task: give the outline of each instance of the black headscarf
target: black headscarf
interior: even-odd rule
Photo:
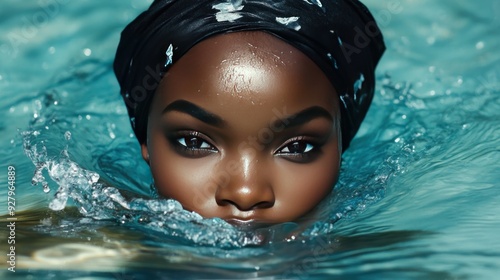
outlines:
[[[161,78],[171,65],[199,42],[213,35],[230,32],[260,30],[271,34],[283,40],[301,51],[317,64],[330,80],[339,94],[341,111],[341,125],[343,150],[347,148],[365,116],[373,97],[375,84],[374,70],[385,49],[382,35],[371,14],[363,4],[356,0],[156,0],[150,7],[125,28],[122,33],[114,63],[114,69],[121,88],[121,93],[127,106],[133,129],[140,143],[146,142],[147,121],[151,100]]]

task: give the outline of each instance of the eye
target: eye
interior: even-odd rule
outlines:
[[[211,144],[208,137],[203,134],[199,132],[193,131],[182,131],[175,134],[168,138],[170,142],[173,147],[180,155],[193,158],[197,158],[202,157],[218,152],[217,148]]]
[[[193,136],[185,136],[177,139],[176,140],[179,144],[187,148],[188,149],[214,149],[214,147],[199,137]]]
[[[290,153],[294,154],[303,153],[307,153],[314,149],[314,145],[310,143],[303,141],[295,141],[290,143],[278,151],[281,153]]]
[[[288,139],[281,147],[276,150],[275,155],[296,163],[308,163],[313,161],[318,158],[321,153],[322,142],[318,143],[315,141],[309,140],[309,137],[303,136]]]

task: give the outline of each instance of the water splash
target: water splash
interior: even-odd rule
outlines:
[[[117,188],[109,186],[99,181],[99,174],[81,167],[70,159],[66,148],[56,157],[47,156],[47,151],[43,142],[36,143],[37,131],[27,131],[22,133],[25,153],[35,165],[35,173],[32,180],[33,186],[41,183],[44,187],[44,192],[49,192],[48,183],[42,172],[46,171],[51,180],[58,184],[58,189],[48,207],[55,211],[64,210],[70,200],[75,204],[79,212],[85,217],[97,220],[112,220],[127,226],[152,230],[167,236],[180,238],[185,242],[200,245],[224,248],[242,247],[252,245],[257,245],[263,242],[262,237],[258,234],[239,230],[219,218],[205,219],[196,213],[184,210],[178,201],[173,200],[136,198],[126,199]]]
[[[297,224],[285,225],[278,225],[255,232],[250,232],[238,229],[220,219],[205,219],[196,213],[185,211],[177,201],[161,199],[154,195],[149,198],[126,198],[119,189],[103,182],[99,173],[109,176],[123,176],[108,166],[116,161],[125,153],[119,152],[111,153],[112,156],[103,163],[108,168],[106,173],[101,165],[84,168],[70,159],[67,143],[57,143],[62,147],[54,147],[53,141],[45,141],[40,132],[51,134],[58,133],[64,134],[62,138],[75,144],[77,131],[69,131],[67,126],[57,127],[46,114],[56,117],[58,108],[40,108],[38,118],[32,124],[32,130],[22,133],[24,140],[24,150],[35,166],[32,185],[41,185],[44,193],[53,193],[54,197],[48,207],[56,211],[64,209],[69,205],[74,205],[84,219],[110,221],[125,227],[133,228],[159,236],[157,240],[175,240],[176,243],[215,248],[238,248],[266,244],[266,242],[292,242],[307,241],[312,236],[333,234],[338,227],[337,222],[345,218],[354,217],[384,197],[387,184],[395,176],[404,170],[405,163],[410,159],[415,147],[412,134],[403,134],[404,126],[394,132],[378,123],[370,125],[376,128],[385,127],[375,134],[388,135],[376,141],[369,141],[367,146],[355,147],[349,151],[345,157],[339,181],[333,193],[319,206],[322,216],[309,228],[296,230]],[[389,108],[383,112],[398,112],[417,101],[410,98],[409,87],[393,86],[388,82],[381,83],[388,91],[383,95],[394,108]],[[392,148],[373,146],[390,142]],[[366,162],[351,161],[352,158],[365,158]],[[125,180],[121,182],[115,182],[116,186],[129,183]],[[96,148],[100,143],[91,143],[90,149]],[[400,141],[395,143],[393,135],[397,135]],[[385,152],[374,155],[373,150]],[[43,130],[47,126],[51,126],[51,130]],[[52,146],[47,149],[46,144],[50,142]],[[110,132],[104,128],[102,133]],[[410,112],[402,112],[409,116]],[[293,231],[293,239],[289,234]],[[115,145],[113,149],[120,150]],[[93,151],[98,154],[103,151]],[[107,151],[111,147],[106,145]],[[389,88],[392,93],[388,94]]]
[[[384,195],[388,180],[403,169],[405,155],[401,156],[401,146],[395,147],[388,158],[375,170],[370,168],[365,173],[357,172],[356,176],[342,175],[334,192],[320,207],[324,215],[310,227],[297,233],[298,224],[290,223],[252,232],[238,229],[219,218],[206,219],[196,213],[184,210],[179,202],[171,199],[145,198],[135,198],[129,199],[123,196],[119,189],[102,183],[97,172],[86,170],[70,159],[67,146],[58,156],[50,157],[42,140],[37,143],[38,131],[23,132],[25,153],[35,165],[35,173],[32,180],[33,185],[42,184],[46,193],[50,191],[48,183],[42,172],[46,171],[48,175],[59,187],[48,207],[57,212],[66,208],[70,201],[75,205],[84,218],[113,221],[124,226],[136,228],[142,231],[149,231],[162,235],[164,239],[174,238],[181,243],[222,248],[238,248],[280,241],[296,242],[315,236],[329,234],[335,232],[335,225],[340,219],[354,215],[365,210],[367,206],[380,200]],[[343,167],[341,174],[356,174],[347,170],[353,167],[348,161]],[[288,235],[294,231],[294,236]],[[410,154],[412,149],[407,149]]]

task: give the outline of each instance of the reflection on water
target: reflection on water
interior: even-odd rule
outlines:
[[[204,247],[180,244],[174,239],[166,239],[154,232],[123,225],[112,221],[98,221],[82,217],[74,207],[56,212],[44,209],[23,212],[18,214],[17,242],[24,245],[17,251],[18,261],[22,267],[31,267],[30,271],[21,271],[20,275],[36,275],[42,271],[51,271],[61,277],[75,274],[74,270],[93,271],[96,276],[100,270],[105,276],[136,275],[140,278],[145,275],[166,277],[167,276],[213,277],[242,278],[281,275],[283,279],[295,278],[299,276],[321,274],[323,269],[343,271],[353,264],[342,264],[343,260],[353,258],[356,254],[373,255],[393,250],[412,249],[412,242],[433,235],[424,231],[385,231],[381,228],[371,230],[376,233],[345,236],[337,234],[331,234],[293,241],[269,243],[258,247],[234,250],[223,250],[213,247]]]

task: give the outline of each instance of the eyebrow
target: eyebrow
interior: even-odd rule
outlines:
[[[224,127],[226,124],[224,120],[220,117],[210,112],[195,104],[185,100],[178,100],[171,103],[162,111],[162,115],[168,112],[172,111],[176,111],[188,114],[197,119],[207,124],[218,127]]]
[[[314,106],[305,109],[299,112],[281,119],[275,121],[274,125],[276,125],[280,122],[284,124],[285,129],[286,129],[304,124],[316,118],[320,118],[321,117],[326,118],[332,122],[333,122],[333,118],[331,114],[325,109],[319,106]]]
[[[185,100],[178,100],[169,104],[162,112],[162,114],[172,111],[176,111],[185,113],[207,124],[218,127],[223,127],[227,124],[222,118],[195,104]],[[333,122],[333,116],[325,109],[318,106],[314,106],[305,109],[299,112],[281,119],[276,120],[274,124],[283,123],[285,128],[286,129],[304,124],[312,120],[313,119],[323,117]]]

